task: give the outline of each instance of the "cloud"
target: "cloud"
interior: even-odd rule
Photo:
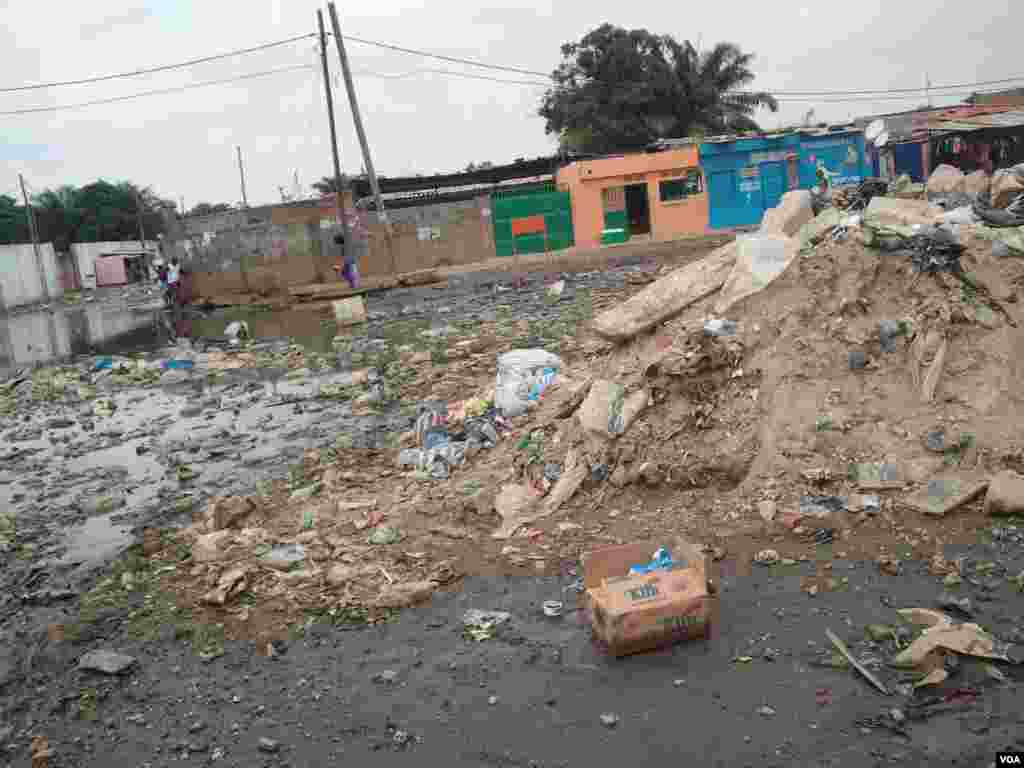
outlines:
[[[107,16],[97,21],[84,23],[78,29],[83,40],[93,40],[105,34],[114,33],[122,33],[124,27],[141,24],[151,17],[152,11],[145,7],[137,7],[124,12]]]

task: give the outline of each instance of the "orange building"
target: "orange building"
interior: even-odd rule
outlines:
[[[708,224],[708,199],[700,166],[697,142],[688,142],[658,151],[575,161],[559,170],[556,177],[559,191],[570,191],[575,242],[579,247],[592,247],[642,238],[658,241],[670,240],[686,234],[704,234]]]

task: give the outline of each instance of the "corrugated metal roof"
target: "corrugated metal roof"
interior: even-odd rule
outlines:
[[[1024,110],[1006,110],[994,113],[977,114],[966,116],[958,115],[952,119],[934,119],[929,122],[929,129],[933,131],[943,131],[966,132],[986,129],[1001,128],[1014,128],[1024,126]]]

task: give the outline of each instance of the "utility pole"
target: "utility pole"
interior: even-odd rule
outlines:
[[[248,208],[245,180],[244,168],[242,158],[241,150],[240,146],[236,146],[237,157],[240,176],[242,201],[243,208]]]
[[[34,252],[43,301],[49,301],[49,292],[46,280],[45,269],[42,260],[38,239],[38,234],[32,206],[26,190],[25,183],[22,174],[19,174],[19,181],[25,204],[28,221]]]
[[[396,271],[395,256],[392,238],[392,231],[384,206],[377,177],[373,164],[366,135],[361,118],[353,81],[346,53],[334,2],[328,2],[328,11],[330,15],[334,34],[356,131],[360,144],[372,191],[375,198],[378,217],[384,225],[386,238],[391,258],[392,273]]]
[[[136,189],[137,217],[137,224],[139,232],[140,246],[143,251],[145,250],[145,245],[146,241],[143,218],[143,203],[141,193]]]
[[[333,162],[335,189],[335,211],[336,221],[340,223],[343,240],[342,253],[343,260],[351,250],[348,223],[344,208],[344,192],[337,139],[332,89],[330,80],[327,53],[327,44],[322,10],[318,9],[317,16],[321,49],[321,56],[330,132],[330,138]]]

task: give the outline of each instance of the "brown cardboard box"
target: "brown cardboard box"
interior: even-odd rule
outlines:
[[[659,545],[643,542],[604,548],[583,555],[584,577],[594,633],[618,657],[655,649],[690,639],[709,636],[717,610],[717,589],[711,560],[690,543],[678,539],[668,545],[676,566],[672,569],[634,576],[629,575],[629,567],[649,562]]]

